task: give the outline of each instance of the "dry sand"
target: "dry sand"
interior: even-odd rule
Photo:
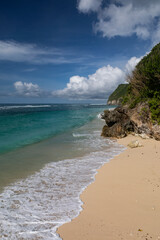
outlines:
[[[151,240],[160,240],[160,142],[150,139],[142,139],[138,137],[130,136],[117,141],[127,147],[127,144],[133,140],[138,139],[144,146],[133,149],[129,148],[101,168],[96,176],[96,180],[82,193],[81,198],[84,203],[83,210],[80,215],[69,223],[65,224],[58,229],[58,232],[63,240],[131,240],[136,240],[140,239]]]

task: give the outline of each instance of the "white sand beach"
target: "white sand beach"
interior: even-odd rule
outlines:
[[[131,135],[118,141],[118,143],[126,146],[133,140],[138,139],[143,146],[134,149],[129,148],[106,164],[99,170],[94,183],[93,183],[82,193],[81,198],[84,203],[83,210],[80,215],[69,223],[65,224],[58,229],[58,232],[63,240],[130,240],[128,239],[134,240],[143,239],[147,240],[152,239],[156,240],[160,239],[160,142],[150,139],[143,139]]]

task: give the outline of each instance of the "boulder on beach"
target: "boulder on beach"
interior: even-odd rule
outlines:
[[[102,118],[105,120],[106,124],[103,128],[102,132],[102,136],[109,137],[114,137],[118,138],[125,137],[128,133],[133,132],[135,131],[136,125],[130,118],[126,112],[124,108],[118,107],[112,111],[106,110],[103,115]]]
[[[135,141],[132,141],[127,145],[131,148],[135,148],[144,146],[137,140],[133,140]]]

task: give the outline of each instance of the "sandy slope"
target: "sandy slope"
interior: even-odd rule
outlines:
[[[127,240],[131,239],[135,240],[142,239],[148,240],[151,239],[156,240],[160,239],[160,142],[151,139],[147,140],[144,140],[137,137],[129,136],[123,139],[117,141],[121,144],[126,145],[132,140],[137,139],[143,144],[143,147],[132,149],[129,148],[121,154],[102,167],[98,172],[95,182],[86,189],[81,196],[81,198],[84,203],[83,207],[84,209],[76,219],[69,223],[64,225],[57,230],[63,240],[69,240]]]

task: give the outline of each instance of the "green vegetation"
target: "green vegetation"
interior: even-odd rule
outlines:
[[[154,122],[158,122],[159,125],[160,123],[160,43],[153,48],[151,52],[140,61],[137,65],[131,76],[128,76],[129,88],[128,86],[127,94],[124,96],[123,103],[129,105],[130,109],[136,107],[138,103],[143,102],[148,102],[148,103],[150,110],[153,123]]]
[[[159,125],[160,123],[160,92],[155,92],[154,97],[148,101],[151,112],[151,115],[153,122],[157,121]]]
[[[126,95],[128,87],[128,84],[120,84],[116,89],[110,96],[108,100],[109,101],[111,101],[116,100],[116,101],[123,98],[124,95]]]

